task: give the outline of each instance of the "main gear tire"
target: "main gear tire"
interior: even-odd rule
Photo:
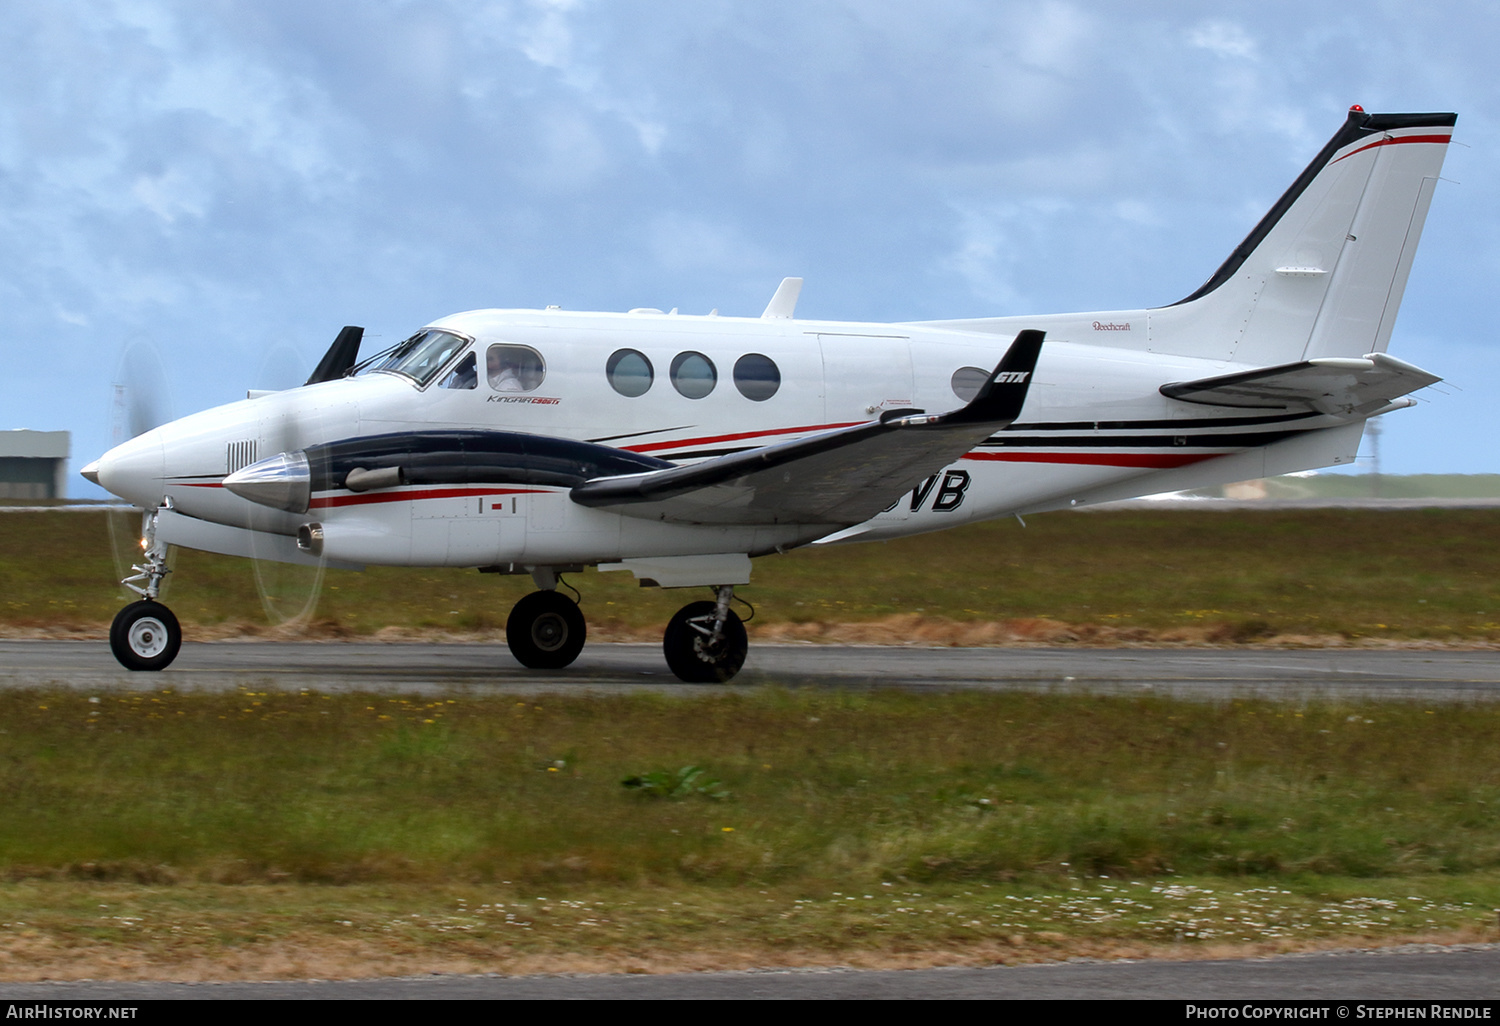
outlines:
[[[515,658],[525,666],[534,669],[559,669],[570,665],[582,651],[586,640],[586,622],[576,603],[566,596],[554,591],[538,591],[523,597],[513,608],[507,621],[506,632],[508,645]]]
[[[712,631],[717,607],[714,602],[702,601],[689,604],[678,611],[669,622],[664,634],[663,649],[668,666],[679,679],[689,683],[722,683],[730,680],[742,669],[748,650],[748,638],[743,622],[733,610],[729,610],[723,625],[722,636],[716,644],[712,640]]]

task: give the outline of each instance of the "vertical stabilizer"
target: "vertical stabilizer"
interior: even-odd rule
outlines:
[[[1415,251],[1456,117],[1453,113],[1369,114],[1355,108],[1336,134],[1250,234],[1201,288],[1177,304],[1150,312],[1150,351],[1264,366],[1320,357],[1356,357],[1386,349]]]

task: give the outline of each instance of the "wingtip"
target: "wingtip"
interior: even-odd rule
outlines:
[[[1028,329],[1018,333],[986,383],[967,405],[949,416],[952,422],[984,422],[1007,423],[1019,416],[1029,390],[1045,337],[1045,331]]]

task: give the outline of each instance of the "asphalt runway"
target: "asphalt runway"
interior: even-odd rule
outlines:
[[[562,671],[531,671],[517,664],[503,644],[473,644],[222,642],[186,643],[174,665],[159,673],[133,673],[120,667],[103,641],[0,641],[0,687],[60,686],[84,689],[231,690],[235,688],[402,693],[570,693],[642,689],[695,696],[717,688],[751,688],[768,684],[826,688],[896,687],[915,690],[975,689],[1166,695],[1214,700],[1235,697],[1290,698],[1366,698],[1434,702],[1479,702],[1500,699],[1500,651],[1329,649],[1305,650],[1218,649],[932,648],[892,646],[752,645],[745,669],[731,685],[686,685],[672,677],[656,644],[590,644],[574,665]]]
[[[1500,994],[1500,945],[1472,945],[1456,948],[1415,945],[1395,950],[1332,952],[1259,959],[1204,961],[1075,962],[1032,966],[885,971],[823,970],[761,971],[649,975],[437,976],[372,980],[209,983],[100,982],[0,984],[0,1000],[25,1001],[293,1000],[590,999],[616,1000],[875,999],[1063,999],[1288,1002],[1326,1001],[1334,1005],[1322,1018],[1372,1018],[1374,1009],[1359,1010],[1359,1001],[1494,1001]]]

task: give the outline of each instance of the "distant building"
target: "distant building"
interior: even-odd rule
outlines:
[[[66,469],[70,451],[70,433],[66,431],[17,430],[0,430],[0,499],[43,499],[64,498],[67,493]]]

